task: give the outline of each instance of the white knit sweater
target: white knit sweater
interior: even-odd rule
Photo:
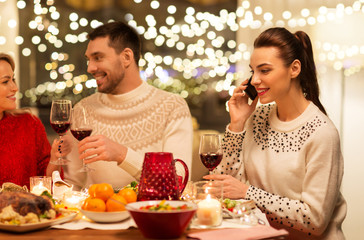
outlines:
[[[142,168],[145,152],[172,152],[174,157],[184,160],[191,170],[192,152],[192,140],[193,134],[191,117],[189,109],[184,99],[177,95],[156,88],[151,86],[144,81],[139,87],[128,93],[119,95],[115,95],[96,93],[82,100],[76,104],[75,108],[82,105],[86,108],[93,130],[92,135],[96,135],[101,134],[120,144],[128,147],[126,159],[118,166],[116,162],[98,161],[90,164],[89,166],[97,170],[87,174],[81,173],[77,173],[77,169],[81,168],[82,162],[79,158],[77,146],[77,142],[74,138],[74,145],[71,154],[67,157],[73,161],[64,168],[65,174],[65,179],[69,182],[75,185],[76,189],[89,186],[90,184],[103,182],[112,184],[114,188],[119,188],[124,186],[135,180],[139,180]]]
[[[265,105],[258,107],[246,123],[246,131],[236,133],[226,130],[224,141],[224,159],[215,171],[216,173],[229,174],[244,182],[251,183],[245,198],[253,199],[259,208],[265,213],[272,226],[278,228],[284,228],[289,231],[289,239],[321,239],[340,240],[344,239],[341,226],[346,214],[346,204],[340,192],[340,188],[343,174],[343,160],[340,148],[340,142],[337,130],[329,118],[325,115],[311,102],[304,112],[298,118],[288,122],[283,122],[278,119],[276,105]]]

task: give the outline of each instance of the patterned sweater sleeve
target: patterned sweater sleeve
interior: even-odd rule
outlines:
[[[223,159],[219,165],[213,170],[214,174],[226,174],[231,175],[235,177],[241,181],[245,182],[246,180],[242,155],[243,147],[243,142],[245,135],[246,131],[236,133],[229,130],[227,125],[225,132],[222,145],[223,151]]]
[[[340,187],[343,173],[343,160],[341,155],[339,138],[336,130],[324,128],[323,131],[318,131],[314,140],[308,142],[306,146],[306,171],[305,178],[303,182],[301,197],[300,199],[291,199],[287,197],[274,194],[253,186],[250,186],[247,192],[246,198],[254,200],[258,207],[266,214],[269,221],[279,225],[284,225],[305,233],[309,236],[312,235],[321,235],[327,227],[331,219],[340,193],[339,188]]]

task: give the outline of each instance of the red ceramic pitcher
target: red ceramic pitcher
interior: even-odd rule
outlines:
[[[142,172],[140,181],[138,189],[138,201],[151,200],[160,200],[164,199],[169,200],[179,200],[180,196],[184,189],[187,183],[189,176],[189,171],[187,166],[184,161],[178,159],[174,159],[172,153],[166,152],[147,152],[145,154]],[[178,162],[182,164],[184,168],[185,172],[184,178],[182,183],[182,177],[177,175],[176,170],[175,163]]]

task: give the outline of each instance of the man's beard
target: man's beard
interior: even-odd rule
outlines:
[[[111,94],[116,95],[117,93],[116,94],[115,90],[125,77],[125,73],[123,72],[117,77],[113,77],[112,79],[108,78],[108,82],[106,83],[105,88],[99,89],[98,87],[98,92],[107,94]]]

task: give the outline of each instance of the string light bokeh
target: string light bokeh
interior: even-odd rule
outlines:
[[[240,29],[261,29],[274,26],[287,27],[293,29],[316,25],[336,20],[355,13],[364,14],[364,0],[354,1],[348,5],[340,3],[333,7],[321,6],[316,9],[303,8],[298,11],[292,12],[288,9],[276,15],[260,6],[252,6],[251,1],[243,0],[234,10],[220,9],[215,13],[200,10],[191,4],[180,9],[173,1],[153,1],[134,0],[131,4],[130,11],[117,16],[121,19],[111,18],[107,21],[123,20],[136,29],[146,43],[154,46],[143,52],[140,62],[141,75],[144,80],[157,87],[181,95],[192,105],[199,104],[200,96],[212,89],[216,92],[226,92],[231,95],[235,86],[235,82],[242,79],[244,73],[235,71],[237,63],[250,60],[251,47],[244,42],[238,43],[235,36]],[[96,90],[96,81],[84,72],[80,72],[85,66],[80,67],[80,61],[74,62],[68,50],[71,45],[85,45],[87,41],[87,32],[104,23],[95,14],[94,19],[86,17],[80,12],[75,11],[68,13],[62,12],[57,6],[57,0],[49,0],[45,1],[37,0],[32,1],[18,0],[17,5],[20,16],[27,8],[32,7],[32,19],[28,22],[26,27],[32,34],[30,39],[32,47],[25,45],[26,40],[21,33],[14,39],[8,39],[0,33],[0,46],[7,41],[14,41],[19,47],[22,57],[29,58],[34,53],[48,53],[52,49],[42,69],[47,72],[48,78],[41,83],[24,91],[24,95],[21,94],[23,104],[31,106],[40,105],[48,105],[55,98],[69,98],[75,102],[92,93]],[[354,74],[362,68],[361,64],[346,68],[343,63],[346,58],[364,54],[364,45],[354,45],[350,46],[337,44],[333,38],[333,42],[314,42],[314,49],[316,53],[316,61],[328,63],[335,69],[340,71],[344,68],[346,75]],[[131,10],[142,6],[147,14],[142,18]],[[16,19],[9,19],[8,28],[16,28],[19,24]],[[78,54],[83,55],[83,51]]]

